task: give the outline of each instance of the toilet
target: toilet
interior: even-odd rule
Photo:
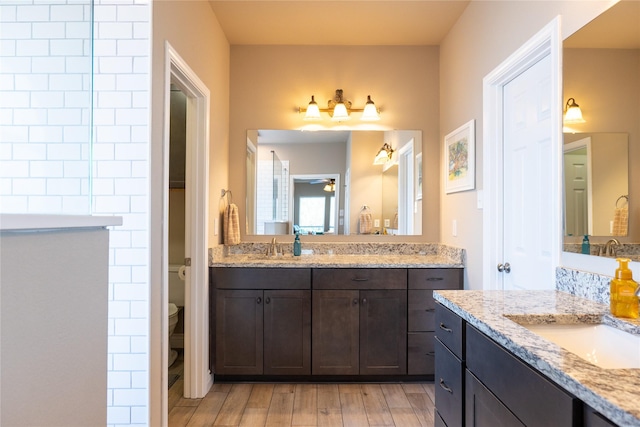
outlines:
[[[171,337],[173,333],[178,322],[178,316],[179,310],[175,303],[169,303],[168,314],[168,342],[167,346],[168,350],[168,366],[170,366],[174,363],[178,356],[177,351],[171,348]]]

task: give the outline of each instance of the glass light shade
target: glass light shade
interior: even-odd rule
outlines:
[[[362,114],[361,119],[361,120],[366,121],[376,121],[380,120],[380,118],[377,109],[374,104],[369,95]]]
[[[373,164],[376,165],[380,165],[384,164],[390,160],[392,156],[393,152],[393,151],[390,146],[386,143],[383,146],[375,156]]]
[[[321,117],[319,108],[315,100],[313,95],[311,101],[309,104],[307,108],[304,120],[309,121],[321,120]]]
[[[583,119],[581,110],[579,106],[572,97],[567,102],[566,111],[564,119],[564,123],[572,124],[577,123],[585,123],[585,120]]]
[[[334,192],[335,190],[335,184],[333,183],[329,183],[325,185],[323,189],[326,192]]]
[[[344,103],[340,102],[335,105],[332,118],[332,121],[346,121],[350,119],[347,109]]]

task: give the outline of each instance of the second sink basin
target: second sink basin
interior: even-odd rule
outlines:
[[[604,324],[521,324],[521,326],[569,351],[593,364],[606,369],[619,369],[640,368],[640,336],[628,333]]]

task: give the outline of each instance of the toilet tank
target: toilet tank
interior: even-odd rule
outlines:
[[[180,268],[183,265],[177,264],[170,264],[169,267],[168,278],[169,298],[169,302],[174,304],[180,307],[184,307],[185,303],[185,281],[180,278],[179,274]]]

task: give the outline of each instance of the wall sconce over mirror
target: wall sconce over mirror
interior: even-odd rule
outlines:
[[[328,101],[328,108],[319,108],[314,95],[311,96],[311,100],[306,109],[301,107],[297,111],[305,113],[304,121],[318,121],[323,119],[321,113],[328,113],[331,117],[332,121],[340,122],[350,120],[350,113],[354,112],[358,112],[362,113],[360,120],[365,121],[375,121],[380,120],[380,111],[375,105],[368,94],[366,103],[364,107],[360,109],[352,107],[351,101],[344,99],[343,90],[337,89],[334,98]]]
[[[585,123],[585,120],[583,119],[581,110],[578,104],[576,103],[574,98],[569,98],[566,103],[565,108],[564,124],[570,124]]]
[[[373,164],[376,165],[380,165],[384,164],[392,159],[392,154],[393,156],[394,151],[391,146],[387,143],[384,143],[383,145],[376,155]]]

